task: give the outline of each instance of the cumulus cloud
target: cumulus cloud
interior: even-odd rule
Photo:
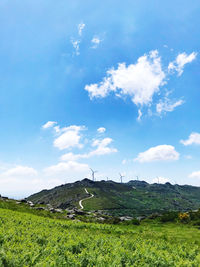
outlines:
[[[161,59],[157,50],[154,50],[138,58],[137,62],[132,64],[119,63],[117,67],[108,69],[101,82],[88,84],[84,88],[88,93],[91,100],[95,98],[105,98],[111,93],[118,97],[124,98],[127,97],[131,99],[134,104],[138,106],[138,116],[137,120],[140,121],[142,113],[144,113],[145,109],[148,110],[148,114],[152,114],[151,107],[155,104],[154,100],[156,95],[160,101],[157,102],[156,109],[159,114],[173,111],[177,107],[183,104],[185,102],[180,99],[175,101],[171,100],[165,96],[163,98],[163,86],[167,84],[170,75],[177,71],[179,76],[182,75],[185,64],[191,63],[196,57],[197,53],[193,52],[188,55],[184,53],[178,55],[175,60],[169,63],[168,68],[162,68]]]
[[[72,126],[61,128],[58,132],[62,134],[54,140],[54,146],[61,150],[70,148],[75,147],[82,148],[83,146],[84,145],[80,143],[81,136],[80,131],[84,130],[85,128],[84,126],[80,126],[72,125]]]
[[[101,127],[97,129],[97,132],[100,133],[104,133],[106,130],[106,128],[102,127]]]
[[[7,170],[0,175],[8,177],[9,175],[10,177],[12,176],[16,177],[17,175],[17,177],[22,176],[27,176],[28,179],[31,176],[35,176],[37,175],[37,171],[31,167],[26,166],[22,166],[18,165],[20,166],[16,166]]]
[[[125,63],[120,63],[116,69],[109,69],[106,76],[103,81],[98,84],[91,84],[85,86],[85,90],[88,91],[89,95],[91,99],[95,97],[105,97],[111,92],[121,96],[128,95],[136,105],[147,105],[152,102],[152,98],[155,93],[159,91],[160,87],[165,83],[165,74],[162,69],[161,62],[159,55],[157,50],[149,52],[150,53],[139,58],[136,64],[131,64],[127,66]]]
[[[1,193],[2,195],[11,197],[16,198],[21,198],[29,195],[33,193],[48,187],[49,184],[50,186],[50,181],[47,181],[39,178],[38,171],[32,167],[19,165],[12,166],[6,167],[5,167],[3,172],[0,172],[0,183]],[[54,186],[56,185],[55,183]]]
[[[81,126],[73,125],[66,127],[61,127],[58,125],[53,127],[55,131],[57,136],[54,141],[53,143],[54,147],[58,148],[60,150],[76,148],[82,148],[84,144],[80,142],[82,137],[81,131],[86,130],[86,126]],[[107,137],[108,138],[101,139],[97,139],[93,140],[91,146],[97,148],[87,153],[79,154],[75,154],[71,152],[62,155],[60,159],[63,161],[74,161],[85,158],[89,158],[96,155],[103,155],[117,152],[117,148],[109,147],[113,140],[112,139]],[[97,132],[101,134],[105,132],[107,128],[101,127],[97,128]]]
[[[32,194],[42,190],[45,189],[49,189],[63,183],[65,181],[64,180],[56,178],[52,178],[48,177],[49,178],[43,178],[45,177],[40,178],[39,175],[31,175],[33,176],[26,174],[25,176],[24,174],[20,175],[10,175],[6,176],[2,173],[1,175],[0,173],[0,182],[1,194],[4,196],[8,196],[8,197],[20,199],[21,198],[26,197]]]
[[[98,37],[93,37],[92,41],[91,39],[92,47],[90,48],[96,49],[99,45],[101,41],[102,40]]]
[[[112,153],[116,153],[118,149],[107,146],[113,141],[111,138],[104,138],[103,140],[99,140],[97,139],[93,141],[92,146],[94,147],[98,147],[95,150],[90,152],[89,155],[90,157],[96,155],[103,155]]]
[[[60,159],[63,161],[76,160],[93,157],[94,156],[106,155],[107,154],[116,153],[117,151],[117,149],[112,147],[109,147],[110,144],[113,140],[110,138],[105,138],[101,140],[97,139],[93,141],[92,146],[93,147],[97,147],[97,148],[93,150],[88,153],[80,154],[67,153],[63,155],[62,155]]]
[[[187,140],[181,140],[180,143],[181,143],[185,146],[191,145],[193,144],[200,145],[200,133],[193,132],[193,134],[192,132]]]
[[[75,161],[81,158],[81,154],[75,154],[71,152],[70,152],[68,153],[67,153],[61,156],[60,159],[60,160],[65,161]],[[82,155],[84,155],[83,153]]]
[[[184,67],[186,64],[190,63],[196,58],[197,54],[198,53],[192,52],[192,53],[188,55],[184,52],[185,53],[181,53],[176,57],[175,61],[169,63],[168,68],[169,73],[171,71],[177,71],[178,75],[178,76],[182,75]]]
[[[85,28],[86,25],[84,23],[80,23],[79,25],[78,23],[78,32],[79,36],[81,36],[84,28]]]
[[[9,197],[18,199],[30,196],[32,194],[40,191],[44,189],[49,189],[63,183],[63,180],[54,178],[48,179],[41,178],[35,177],[31,179],[27,179],[27,177],[21,177],[13,176],[5,178],[0,176],[0,183],[1,193],[3,196],[7,196]]]
[[[50,176],[60,175],[67,175],[68,172],[80,172],[78,173],[84,172],[88,172],[89,168],[88,164],[81,163],[74,161],[69,161],[67,162],[61,162],[55,165],[50,166],[44,169],[44,171],[45,175]]]
[[[175,149],[173,146],[169,145],[158,145],[160,146],[156,146],[149,149],[144,152],[139,153],[137,157],[133,160],[141,163],[145,162],[162,161],[167,161],[178,160],[179,158],[179,154]]]
[[[189,176],[189,178],[195,178],[200,179],[200,171],[194,171],[196,172],[192,172]]]
[[[184,101],[183,100],[173,101],[168,98],[163,99],[165,100],[160,100],[160,101],[156,106],[156,110],[158,114],[169,112],[175,111],[174,110],[175,108],[182,105],[183,103],[184,105]]]
[[[166,183],[171,181],[167,178],[163,177],[157,177],[153,179],[152,182],[153,183],[165,184]]]
[[[57,122],[53,121],[49,121],[43,125],[42,128],[45,129],[53,127],[56,123],[57,125]]]

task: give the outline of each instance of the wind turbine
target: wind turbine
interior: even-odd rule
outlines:
[[[92,173],[92,180],[95,181],[95,179],[94,174],[98,172],[97,169],[95,172],[94,170],[90,168],[90,169]]]
[[[121,173],[119,173],[120,177],[121,184],[122,182],[122,178],[126,176],[121,175]]]

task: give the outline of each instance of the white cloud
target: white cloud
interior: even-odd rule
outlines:
[[[85,24],[84,23],[80,23],[78,26],[78,32],[79,36],[81,36],[84,28],[85,28]]]
[[[101,41],[102,40],[98,38],[100,37],[93,37],[92,41],[91,39],[92,47],[90,48],[96,49],[100,43]]]
[[[178,76],[180,76],[183,72],[183,71],[185,64],[191,63],[196,57],[197,55],[197,53],[193,52],[192,53],[188,55],[184,52],[185,53],[182,53],[177,56],[175,61],[169,63],[168,67],[168,71],[174,71],[174,70],[178,72]]]
[[[81,154],[75,154],[71,152],[70,152],[68,153],[67,153],[61,156],[60,160],[65,161],[75,161],[81,158],[80,157]]]
[[[178,160],[179,158],[179,153],[177,152],[173,146],[169,145],[158,145],[160,146],[156,146],[149,149],[144,152],[139,153],[138,157],[134,159],[134,161],[138,161],[141,163],[145,162],[160,161]]]
[[[175,101],[168,98],[166,94],[163,98],[163,85],[167,84],[170,75],[177,71],[179,77],[182,73],[185,65],[193,61],[198,54],[194,52],[188,55],[185,52],[177,56],[176,59],[168,64],[168,69],[162,67],[161,58],[157,50],[154,50],[138,58],[137,63],[128,65],[124,63],[119,63],[117,67],[109,68],[102,80],[98,83],[87,84],[84,89],[88,92],[90,99],[97,98],[105,98],[111,93],[118,97],[124,99],[129,96],[134,104],[138,106],[138,116],[137,120],[140,121],[142,113],[144,113],[145,107],[149,114],[153,114],[151,109],[152,105],[156,105],[156,109],[159,114],[173,111],[177,107],[183,104],[185,102],[180,99]],[[153,101],[156,94],[159,99],[157,104]]]
[[[156,105],[156,109],[157,113],[161,114],[162,113],[170,112],[174,111],[175,108],[182,105],[183,103],[184,105],[184,101],[183,100],[179,100],[174,102],[167,98],[163,99],[165,100],[160,100],[160,102]]]
[[[93,147],[97,147],[96,149],[89,152],[90,153],[79,154],[67,153],[61,156],[61,158],[60,158],[62,161],[77,160],[85,158],[89,158],[95,156],[105,155],[107,154],[116,153],[118,149],[107,146],[113,141],[111,138],[105,138],[101,140],[95,139],[92,144]]]
[[[42,128],[45,129],[53,127],[56,123],[57,125],[57,122],[53,121],[49,121],[43,125]]]
[[[141,121],[142,113],[140,109],[138,111],[138,115],[137,120],[140,121]]]
[[[71,39],[71,42],[73,47],[75,51],[75,55],[78,55],[76,56],[80,55],[80,40],[75,40]]]
[[[97,129],[97,132],[100,133],[104,133],[106,130],[106,128],[102,127],[101,127]]]
[[[193,132],[193,134],[192,132],[187,140],[182,140],[179,142],[186,146],[194,144],[200,145],[200,133]]]
[[[113,140],[110,138],[105,138],[102,140],[98,140],[98,139],[93,142],[92,146],[97,147],[97,149],[94,149],[96,150],[90,152],[89,155],[90,157],[96,155],[103,155],[112,153],[116,153],[117,151],[117,149],[116,148],[108,147],[108,146]]]
[[[54,146],[60,149],[61,150],[70,148],[75,147],[77,147],[82,148],[83,146],[84,145],[80,144],[81,134],[80,136],[80,131],[85,129],[85,127],[83,126],[78,126],[74,125],[72,126],[66,127],[59,129],[59,132],[62,133],[59,137],[54,140]]]
[[[48,187],[50,181],[43,180],[38,178],[38,171],[31,167],[18,165],[18,166],[5,167],[4,171],[0,173],[0,183],[1,193],[2,195],[11,197],[16,198],[21,198],[29,195],[33,193]],[[55,183],[54,186],[56,185]]]
[[[66,162],[61,162],[55,165],[53,165],[44,169],[44,173],[48,176],[63,175],[65,175],[66,176],[68,172],[77,172],[79,173],[84,172],[88,172],[89,168],[88,164],[80,163],[79,163],[75,161],[70,161]]]
[[[194,171],[196,172],[192,172],[189,176],[189,178],[195,178],[200,179],[200,171]]]
[[[151,103],[154,94],[159,91],[160,87],[165,83],[165,74],[162,70],[160,59],[158,55],[158,51],[156,50],[150,52],[150,53],[139,58],[136,64],[131,64],[127,66],[123,63],[119,64],[117,69],[111,69],[107,71],[107,74],[103,81],[98,84],[91,84],[85,86],[85,90],[89,92],[89,95],[91,99],[95,97],[105,97],[111,92],[122,96],[125,95],[130,96],[133,102],[137,105],[147,105]]]
[[[23,173],[16,175],[13,174],[6,176],[2,173],[1,175],[0,173],[0,183],[1,193],[3,196],[7,196],[13,198],[17,198],[17,199],[29,196],[29,195],[40,191],[44,189],[49,189],[58,185],[62,184],[65,180],[54,178],[39,178],[39,175],[31,175],[27,173],[29,172],[25,172],[26,174]]]
[[[60,133],[60,126],[55,126],[54,129],[56,133]]]
[[[11,176],[13,177],[7,177],[5,180],[4,177],[0,177],[0,182],[1,194],[4,196],[8,196],[8,197],[20,199],[20,198],[27,197],[31,194],[38,192],[44,189],[49,189],[54,187],[63,183],[63,179],[57,179],[53,178],[49,179],[42,179],[37,177],[31,178],[33,179],[28,179],[24,177],[17,177]]]
[[[37,171],[34,169],[30,167],[24,166],[19,166],[21,165],[14,167],[7,170],[0,175],[8,177],[12,177],[15,176],[13,177],[26,176],[28,179],[30,176],[34,176],[37,175]]]
[[[157,177],[153,179],[152,182],[153,183],[165,184],[166,183],[171,181],[167,178],[163,177]]]

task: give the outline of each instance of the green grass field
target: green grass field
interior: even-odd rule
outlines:
[[[114,225],[91,223],[86,223],[75,221],[67,221],[41,217],[35,215],[4,209],[0,209],[0,266],[11,266],[15,267],[20,266],[89,266],[154,266],[164,267],[171,266],[200,267],[200,230],[196,227],[187,224],[173,223],[160,223],[155,220],[143,222],[140,226],[128,225]]]

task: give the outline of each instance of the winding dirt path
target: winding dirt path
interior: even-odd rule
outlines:
[[[88,189],[84,188],[86,193],[90,195],[90,197],[85,198],[79,201],[80,210],[81,209],[83,209],[84,208],[82,204],[82,201],[95,197],[94,196],[91,192],[91,194],[86,190]]]

